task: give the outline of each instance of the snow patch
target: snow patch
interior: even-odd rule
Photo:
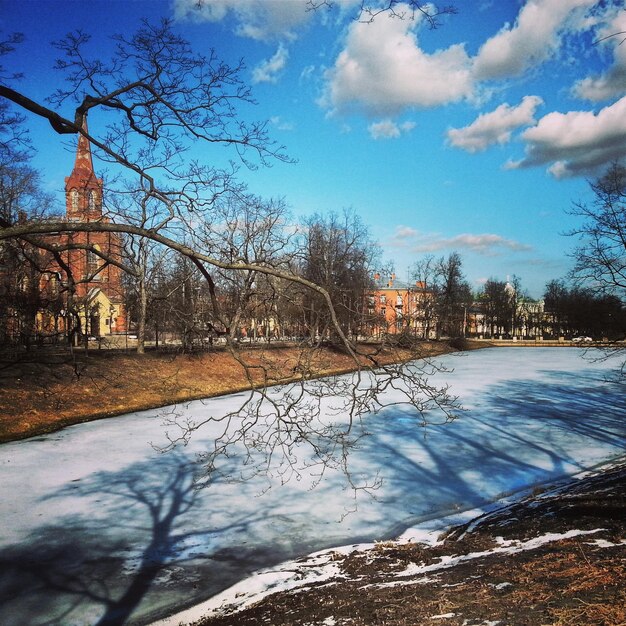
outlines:
[[[315,553],[304,559],[288,561],[276,567],[262,570],[243,580],[213,597],[207,601],[170,617],[155,622],[150,626],[176,626],[193,622],[202,618],[235,613],[255,604],[271,594],[294,590],[302,592],[308,589],[310,585],[324,583],[333,584],[335,578],[344,579],[336,559],[339,550],[329,550]],[[353,552],[357,547],[350,546],[345,553]]]
[[[338,579],[345,579],[335,559],[335,554],[349,554],[359,549],[371,549],[372,544],[363,544],[362,546],[354,545],[316,553],[305,559],[287,562],[277,567],[261,571],[251,577],[240,582],[200,605],[171,617],[155,622],[150,626],[177,626],[207,617],[235,613],[255,604],[271,594],[282,591],[291,591],[298,593],[308,590],[312,583],[326,582],[331,585]],[[526,541],[498,539],[499,546],[490,550],[463,555],[443,556],[439,562],[426,565],[413,564],[394,575],[397,580],[370,586],[379,588],[433,582],[430,578],[423,575],[441,569],[454,567],[460,563],[498,554],[510,554],[538,548],[548,543],[578,536],[594,534],[604,529],[585,530],[570,530],[564,533],[548,533]],[[433,619],[453,617],[454,613],[430,617]],[[503,588],[511,583],[503,583],[496,588]],[[362,589],[370,588],[367,584]]]
[[[528,550],[532,550],[549,543],[578,536],[592,534],[602,531],[603,529],[588,530],[590,531],[578,530],[570,530],[564,533],[549,533],[526,541],[497,539],[500,546],[489,550],[465,554],[461,555],[443,556],[438,563],[434,563],[427,565],[412,564],[402,571],[396,574],[396,578],[403,578],[412,577],[441,569],[453,567],[460,563],[474,560],[497,554],[512,554]]]
[[[588,543],[588,545],[595,546],[599,548],[608,548],[617,547],[622,545],[626,545],[626,538],[617,543],[610,542],[603,539],[596,539],[593,541]]]
[[[513,583],[507,582],[503,582],[496,585],[491,585],[497,590],[501,590],[514,585],[511,584]]]

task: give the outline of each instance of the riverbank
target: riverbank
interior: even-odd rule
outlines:
[[[276,626],[303,626],[313,624],[340,626],[368,626],[381,623],[390,626],[433,623],[455,626],[486,624],[526,625],[530,624],[615,626],[626,624],[626,593],[623,584],[626,574],[626,465],[623,459],[599,470],[558,484],[449,529],[445,534],[409,531],[401,540],[378,543],[372,546],[349,546],[312,555],[258,574],[221,594],[202,607],[157,623],[153,626],[191,623],[195,626],[244,626],[270,623]]]
[[[245,370],[227,351],[218,349],[194,354],[151,351],[141,355],[123,350],[94,350],[85,355],[82,351],[35,351],[0,360],[0,443],[26,438],[55,431],[70,425],[203,398],[214,397],[250,389]],[[294,345],[241,348],[241,358],[254,368],[251,372],[253,384],[261,384],[264,375],[269,385],[282,384],[300,379],[344,373],[355,370],[354,360],[345,353],[327,348],[304,350]],[[457,349],[445,342],[422,342],[418,350],[394,349],[380,350],[379,345],[361,345],[363,351],[376,354],[377,362],[382,365],[417,358],[425,358],[451,352]],[[466,348],[487,347],[484,343],[467,342]]]

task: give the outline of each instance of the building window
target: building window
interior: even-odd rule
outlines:
[[[95,191],[91,190],[88,195],[88,204],[89,210],[94,210],[95,208],[96,195]]]
[[[78,209],[78,193],[75,189],[70,192],[71,202],[71,206],[72,210],[77,211]]]
[[[384,295],[380,295],[380,303],[382,304],[386,304],[386,295],[382,294]]]
[[[56,299],[59,294],[58,275],[54,274],[50,276],[48,285],[49,287],[49,291],[50,297]]]
[[[97,273],[101,264],[101,258],[92,250],[87,250],[87,273],[91,280],[99,280],[102,278]],[[94,249],[99,251],[100,247],[95,244]]]

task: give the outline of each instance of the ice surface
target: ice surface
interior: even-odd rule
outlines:
[[[68,626],[97,623],[102,618],[140,624],[204,601],[256,571],[325,548],[394,537],[419,524],[419,534],[436,530],[439,518],[480,507],[507,494],[589,468],[622,454],[626,440],[626,400],[619,384],[605,380],[615,362],[582,361],[579,350],[558,348],[480,350],[441,359],[455,371],[442,376],[438,382],[448,382],[466,410],[455,423],[422,429],[413,413],[395,406],[365,420],[368,435],[350,458],[353,475],[364,479],[378,472],[384,481],[375,499],[346,490],[341,472],[328,472],[315,490],[311,475],[281,485],[278,476],[233,483],[216,480],[205,490],[194,489],[193,479],[198,470],[196,455],[208,447],[216,430],[211,426],[197,432],[188,446],[163,455],[152,447],[166,444],[161,411],[156,410],[71,427],[54,434],[0,446],[0,547],[2,563],[0,598],[3,625],[58,623]],[[240,394],[177,407],[177,413],[195,418],[223,414],[237,407],[244,396]],[[228,462],[235,469],[242,459],[232,458]],[[356,504],[356,512],[343,515]]]

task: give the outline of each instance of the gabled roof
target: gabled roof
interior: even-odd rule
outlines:
[[[426,290],[423,282],[418,281],[414,282],[410,282],[399,280],[395,277],[395,274],[384,276],[376,273],[373,278],[374,285],[375,290],[380,291],[386,290],[399,291],[424,291]]]

